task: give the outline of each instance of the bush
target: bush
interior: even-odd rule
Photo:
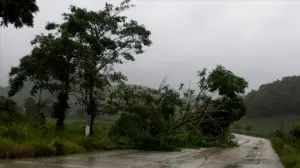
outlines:
[[[84,147],[87,151],[104,150],[108,150],[116,148],[112,141],[106,137],[102,137],[92,136],[91,137],[87,137],[89,138],[85,141],[84,142]]]
[[[18,109],[16,103],[14,101],[3,96],[0,96],[0,112],[6,112],[10,115],[16,115],[18,113]]]
[[[296,168],[297,164],[298,166],[300,162],[300,155],[297,155],[293,154],[291,155],[283,156],[281,160],[286,168]]]
[[[295,137],[295,138],[300,140],[300,122],[296,123],[295,123],[292,128],[290,132],[291,135]]]
[[[27,132],[26,127],[25,127],[22,125],[15,125],[10,127],[5,130],[0,130],[2,131],[1,135],[4,137],[9,138],[15,141],[22,142],[24,142],[27,136]]]
[[[6,111],[1,111],[0,109],[0,125],[12,125],[16,123],[18,123],[24,119],[20,114],[16,113],[14,113],[12,114]]]
[[[2,138],[0,140],[0,158],[11,158],[13,154],[13,151],[15,147],[17,144],[16,142],[10,139]]]
[[[277,151],[282,152],[280,151],[284,145],[284,142],[281,138],[277,137],[274,137],[270,138],[270,139],[272,143],[273,148]]]
[[[82,147],[84,146],[79,146],[77,143],[73,142],[72,142],[68,140],[57,138],[56,138],[50,143],[52,147],[53,145],[55,149],[55,155],[71,154],[76,153],[84,152],[86,150]]]
[[[272,143],[272,145],[274,149],[278,154],[283,164],[286,168],[297,168],[299,165],[300,167],[300,156],[297,151],[298,148],[296,144],[286,144],[291,142],[290,141],[279,137],[271,137],[270,139]]]
[[[54,144],[50,144],[45,141],[41,140],[42,141],[33,141],[32,144],[35,150],[34,149],[35,156],[50,156],[55,154],[56,150],[54,146],[52,145]]]
[[[21,144],[17,144],[14,148],[13,151],[13,157],[17,158],[28,157],[32,157],[36,156],[35,151],[36,150],[33,144],[32,143],[32,142],[27,141]]]

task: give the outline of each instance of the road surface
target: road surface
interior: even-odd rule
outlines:
[[[79,154],[68,156],[31,159],[5,160],[0,160],[0,168],[283,168],[282,164],[279,161],[278,157],[273,150],[269,140],[247,136],[235,134],[236,140],[240,145],[240,147],[225,149],[212,148],[208,149],[187,149],[180,152],[148,152],[131,150],[113,151],[84,154]]]

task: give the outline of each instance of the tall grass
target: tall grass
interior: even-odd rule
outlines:
[[[295,123],[292,128],[288,133],[286,133],[279,131],[275,132],[270,138],[273,147],[279,156],[282,162],[286,168],[300,168],[300,133],[299,135],[300,129],[300,125],[299,123]]]
[[[67,120],[65,123],[65,128],[59,131],[55,129],[55,121],[51,119],[47,119],[45,126],[41,127],[36,119],[23,117],[18,119],[14,116],[9,116],[6,112],[1,112],[0,115],[0,136],[0,158],[13,158],[32,157],[45,156],[60,155],[76,153],[95,150],[106,150],[115,148],[114,144],[108,136],[109,129],[110,125],[98,123],[95,124],[94,135],[86,139],[84,134],[85,126],[84,121],[75,121]]]
[[[281,161],[286,168],[300,168],[300,160],[299,147],[298,149],[294,146],[288,143],[283,139],[278,137],[271,137],[270,140],[272,144],[272,146],[279,156]]]

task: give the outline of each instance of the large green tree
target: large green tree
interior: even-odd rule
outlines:
[[[42,93],[46,83],[49,79],[49,76],[47,75],[49,71],[46,66],[45,62],[44,62],[38,58],[38,53],[36,49],[32,50],[31,55],[28,55],[20,59],[20,65],[16,67],[12,67],[10,72],[9,74],[9,78],[10,90],[8,91],[8,95],[9,97],[13,96],[23,88],[24,84],[24,82],[29,81],[33,82],[34,85],[31,89],[31,95],[35,96],[37,92],[39,92],[38,99],[38,111],[40,114],[40,103],[42,99]]]
[[[149,38],[151,33],[142,25],[119,14],[131,7],[128,0],[124,0],[119,6],[115,7],[107,2],[103,10],[95,11],[91,11],[73,6],[70,7],[71,12],[63,14],[65,20],[60,24],[52,23],[48,23],[45,28],[50,32],[46,35],[42,34],[37,36],[32,42],[34,48],[30,56],[28,56],[30,66],[22,69],[22,60],[19,68],[15,68],[11,69],[17,73],[11,73],[11,82],[14,93],[20,90],[24,80],[30,80],[39,81],[40,75],[45,74],[41,77],[48,77],[44,81],[42,85],[38,84],[36,88],[43,89],[47,89],[57,97],[57,101],[54,105],[54,115],[57,119],[57,127],[62,127],[68,105],[69,94],[76,96],[81,104],[85,105],[87,112],[92,118],[91,126],[96,116],[102,109],[97,108],[105,101],[105,94],[104,89],[112,83],[120,83],[127,79],[122,73],[114,70],[112,65],[121,64],[125,61],[134,61],[134,55],[143,53],[143,47],[151,45]],[[19,83],[16,88],[14,83]],[[27,65],[29,62],[23,63]]]
[[[0,25],[3,26],[8,26],[8,24],[13,24],[16,28],[20,28],[24,26],[25,25],[31,27],[33,27],[34,18],[34,14],[38,12],[39,8],[36,4],[36,0],[0,0],[0,20],[1,18]]]
[[[81,47],[82,46],[79,42],[69,39],[68,33],[62,31],[58,31],[54,33],[51,32],[56,25],[50,23],[46,25],[46,29],[50,31],[47,35],[42,34],[35,37],[32,42],[33,48],[31,54],[22,58],[18,67],[13,67],[10,74],[10,88],[9,95],[12,96],[21,90],[25,81],[30,81],[34,83],[32,90],[33,96],[39,89],[39,105],[41,102],[41,94],[43,89],[47,89],[52,94],[57,97],[57,102],[54,103],[53,110],[54,117],[57,118],[57,128],[62,128],[66,116],[66,112],[69,106],[68,105],[69,96],[74,90],[77,79],[76,72],[78,65],[80,52],[82,52]]]
[[[105,96],[103,89],[112,83],[123,82],[127,78],[120,72],[118,72],[113,69],[114,64],[121,64],[125,61],[134,61],[134,55],[141,54],[144,52],[144,46],[150,46],[151,42],[149,38],[151,33],[145,26],[140,24],[136,21],[128,19],[127,17],[121,14],[132,6],[129,0],[125,0],[118,6],[113,6],[112,4],[106,3],[104,9],[97,11],[92,11],[74,6],[71,6],[71,13],[64,13],[64,22],[57,27],[58,30],[62,32],[67,32],[71,39],[78,42],[84,46],[84,54],[81,55],[79,65],[80,69],[78,72],[78,90],[80,99],[87,109],[87,114],[91,115],[91,126],[99,110],[96,104],[100,105]]]

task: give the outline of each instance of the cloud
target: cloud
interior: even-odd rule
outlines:
[[[299,75],[300,53],[299,43],[300,39],[299,1],[197,1],[193,0],[187,1],[163,1],[135,0],[136,7],[127,12],[126,15],[146,25],[152,32],[153,45],[142,55],[137,56],[135,62],[119,65],[115,68],[123,71],[129,77],[129,83],[141,84],[154,87],[158,86],[164,76],[169,76],[169,82],[175,87],[182,81],[188,82],[190,79],[196,83],[196,71],[206,67],[210,69],[214,68],[217,64],[221,64],[235,73],[244,77],[250,82],[250,89],[257,88],[260,84],[272,81],[284,76],[293,75]],[[16,30],[11,27],[0,30],[1,40],[1,68],[2,84],[7,82],[7,73],[12,65],[17,65],[19,58],[29,53],[31,47],[29,43],[34,36],[42,32],[46,21],[61,21],[61,12],[67,12],[70,4],[72,4],[94,10],[104,7],[104,1],[92,0],[68,0],[60,1],[56,0],[50,1],[38,0],[40,11],[35,20],[35,27]],[[121,1],[110,1],[116,4]]]

